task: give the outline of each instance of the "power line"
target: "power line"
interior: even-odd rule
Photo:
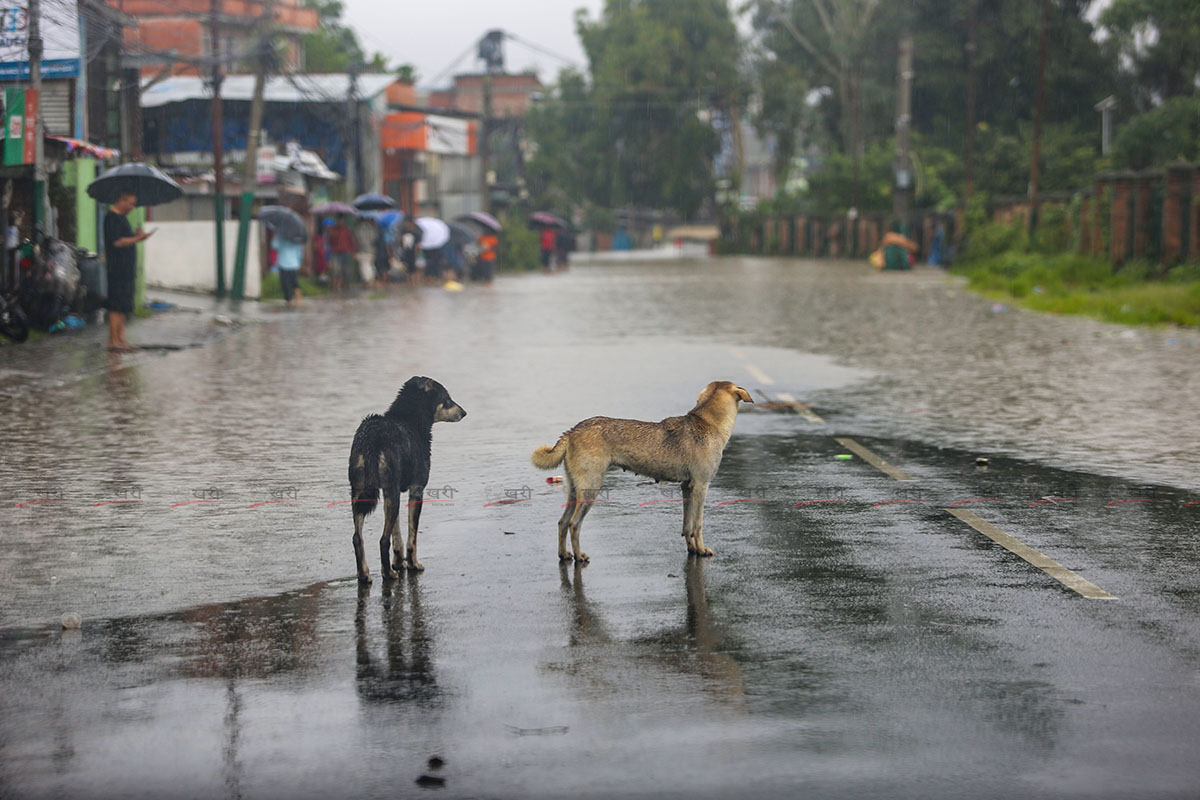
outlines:
[[[534,51],[556,59],[574,67],[581,68],[582,66],[578,61],[561,55],[521,38],[510,32],[505,31],[505,37]]]
[[[478,46],[478,39],[469,45],[467,49],[456,58],[445,68],[438,73],[433,79],[429,81],[429,85],[435,85],[439,82],[449,73],[457,67],[460,62]]]

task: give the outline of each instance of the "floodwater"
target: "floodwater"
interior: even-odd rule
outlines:
[[[239,329],[210,326],[211,313],[175,312],[130,328],[133,341],[186,347],[109,357],[93,336],[0,350],[5,412],[0,420],[0,797],[393,797],[432,788],[454,797],[661,796],[1184,797],[1197,785],[1200,570],[1200,377],[1200,336],[997,309],[935,271],[883,276],[854,263],[733,259],[575,267],[566,274],[517,276],[461,292],[395,290],[388,298],[311,301],[295,314],[246,305]],[[530,451],[591,414],[655,419],[684,412],[711,379],[734,379],[761,398],[785,393],[810,404],[825,422],[744,409],[709,497],[705,535],[714,559],[688,559],[680,539],[678,495],[619,473],[583,528],[589,566],[559,565],[554,527],[563,498],[528,461]],[[434,376],[470,414],[461,423],[436,425],[419,552],[426,572],[383,582],[374,545],[383,520],[369,517],[366,546],[376,583],[361,589],[354,580],[345,456],[360,417],[383,409],[412,374]],[[939,511],[950,504],[987,498],[989,518],[1119,597],[1087,602]],[[835,436],[853,436],[920,480],[900,485],[860,461],[841,461]],[[61,613],[80,612],[83,630],[57,632]]]

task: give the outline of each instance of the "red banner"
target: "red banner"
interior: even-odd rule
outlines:
[[[25,93],[24,157],[24,164],[31,164],[35,162],[36,128],[37,91],[33,89],[27,89]]]

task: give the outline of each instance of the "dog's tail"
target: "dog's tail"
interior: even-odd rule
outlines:
[[[553,447],[543,446],[536,449],[533,453],[531,459],[533,464],[539,469],[548,470],[557,467],[565,459],[568,442],[568,435],[564,433]]]
[[[351,489],[352,511],[355,516],[371,514],[376,507],[380,495],[381,481],[378,472],[378,459],[366,458],[356,453],[352,453],[348,474]]]

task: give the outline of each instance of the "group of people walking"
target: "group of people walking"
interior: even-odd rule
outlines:
[[[338,292],[357,286],[384,286],[395,280],[405,281],[413,285],[439,285],[451,280],[461,282],[468,280],[489,282],[494,279],[500,241],[496,234],[486,230],[471,242],[452,239],[436,247],[428,247],[422,227],[410,216],[397,225],[385,227],[370,217],[341,214],[318,220],[318,234],[310,242],[313,273],[319,281],[327,282],[333,291]],[[278,267],[284,299],[290,304],[299,302],[298,274],[303,258],[303,247],[275,234],[271,239],[272,265]]]

